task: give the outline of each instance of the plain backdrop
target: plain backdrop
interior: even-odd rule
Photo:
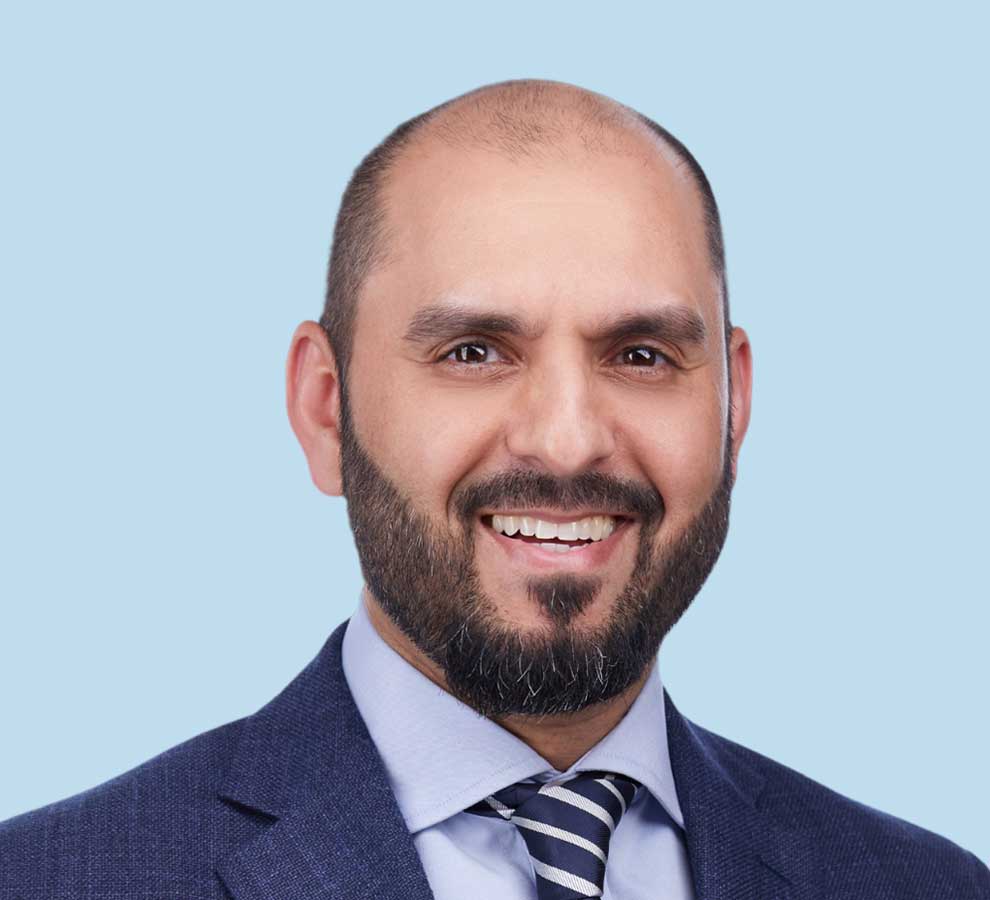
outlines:
[[[711,579],[661,650],[661,674],[679,708],[692,719],[865,803],[927,827],[990,860],[987,536],[987,158],[985,18],[976,4],[907,4],[546,4],[38,3],[7,6],[0,29],[3,99],[0,365],[3,423],[0,505],[0,820],[91,787],[202,731],[257,710],[291,680],[357,603],[361,580],[343,503],[314,489],[284,413],[283,365],[294,326],[319,314],[332,224],[342,189],[359,159],[397,123],[478,84],[521,76],[566,80],[615,97],[663,123],[689,146],[708,172],[724,214],[733,318],[749,330],[755,358],[754,409],[733,501],[731,535]]]

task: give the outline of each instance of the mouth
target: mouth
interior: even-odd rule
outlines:
[[[576,571],[592,571],[607,562],[619,545],[632,530],[636,520],[627,515],[606,513],[582,513],[570,516],[542,511],[499,511],[480,515],[482,530],[516,563],[537,568]]]

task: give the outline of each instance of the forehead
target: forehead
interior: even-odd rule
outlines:
[[[399,329],[422,307],[448,299],[497,312],[508,312],[544,326],[600,322],[603,313],[631,313],[672,302],[697,309],[714,335],[722,328],[718,283],[711,270],[702,210],[697,190],[685,172],[654,146],[632,143],[623,152],[593,153],[567,146],[513,159],[484,148],[453,147],[432,139],[411,146],[397,165],[383,191],[388,261],[369,276],[359,307],[358,320],[375,321],[375,331]]]

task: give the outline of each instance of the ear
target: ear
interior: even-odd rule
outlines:
[[[749,424],[751,408],[752,378],[752,360],[750,343],[746,333],[741,327],[733,327],[730,338],[728,364],[731,370],[732,388],[729,413],[732,418],[733,432],[733,444],[731,451],[733,482],[736,477],[739,452]]]
[[[305,454],[313,482],[320,491],[331,496],[342,496],[339,419],[340,413],[340,385],[335,357],[323,328],[316,321],[305,321],[297,327],[292,339],[286,365],[286,398],[288,414],[292,428]]]

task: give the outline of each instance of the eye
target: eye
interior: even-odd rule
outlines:
[[[615,356],[628,366],[645,369],[662,369],[673,365],[672,360],[665,354],[656,348],[645,345],[627,347]]]
[[[496,350],[483,340],[472,340],[458,344],[450,349],[442,356],[441,361],[449,360],[455,363],[468,366],[495,361],[499,358]]]

